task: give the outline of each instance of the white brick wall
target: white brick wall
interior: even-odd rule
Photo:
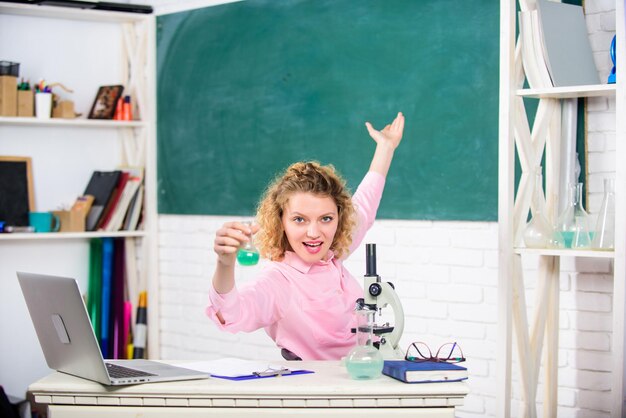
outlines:
[[[495,415],[497,315],[497,223],[379,220],[364,241],[378,243],[378,271],[384,279],[394,283],[403,303],[406,319],[402,346],[419,339],[433,346],[452,340],[460,342],[468,361],[470,393],[457,414],[462,417],[482,417]],[[238,356],[261,359],[280,359],[279,351],[263,331],[233,335],[221,332],[203,315],[216,256],[212,251],[213,234],[222,223],[237,217],[163,216],[159,219],[159,257],[161,352],[164,359],[210,359],[226,356]],[[561,264],[559,379],[559,417],[608,417],[611,364],[610,357],[612,318],[612,266],[608,260],[573,259],[563,258]],[[605,177],[614,175],[615,126],[615,100],[603,98],[588,99],[588,135],[589,208],[592,213],[599,211]],[[611,66],[608,50],[615,29],[613,0],[586,1],[587,23],[601,80],[605,81]],[[523,259],[526,272],[527,304],[531,311],[534,303],[536,259]],[[361,247],[345,264],[356,278],[364,274],[364,251]],[[237,268],[238,282],[253,280],[257,267]],[[513,417],[518,415],[520,391],[517,383],[513,388]],[[179,7],[174,2],[152,1],[162,9]],[[513,376],[520,375],[514,363]],[[544,398],[540,387],[537,400]]]

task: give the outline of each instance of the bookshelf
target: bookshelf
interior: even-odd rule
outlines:
[[[152,18],[142,14],[118,12],[114,12],[66,7],[33,6],[24,4],[10,4],[4,3],[0,5],[0,13],[18,16],[30,16],[69,20],[116,23],[132,23],[141,22]]]
[[[602,85],[575,86],[561,87],[557,87],[542,89],[520,89],[516,90],[515,94],[521,97],[536,98],[540,99],[547,98],[560,99],[586,97],[608,97],[615,96],[616,88],[616,84],[606,84]]]
[[[58,118],[44,119],[38,119],[34,117],[4,117],[0,116],[0,126],[13,126],[36,127],[65,127],[88,128],[106,128],[117,129],[144,128],[148,126],[148,123],[143,121],[125,121],[103,120],[92,120],[79,118],[73,119],[62,119]]]
[[[68,97],[82,115],[75,119],[40,119],[28,117],[0,117],[0,155],[32,156],[36,210],[56,210],[60,203],[70,203],[83,192],[94,170],[111,171],[122,165],[144,166],[144,184],[143,227],[136,231],[104,232],[100,231],[34,234],[24,233],[0,234],[0,299],[3,333],[21,334],[20,326],[32,329],[32,325],[21,320],[28,318],[15,275],[16,269],[51,274],[66,274],[76,278],[84,291],[88,275],[88,252],[90,239],[107,237],[124,238],[136,252],[136,267],[140,290],[147,289],[150,298],[148,344],[150,358],[158,358],[158,288],[156,268],[157,238],[155,120],[155,18],[151,15],[7,3],[0,3],[0,27],[3,35],[0,41],[1,58],[20,63],[20,75],[30,74],[30,83],[42,78],[49,82],[60,82],[75,91]],[[27,384],[48,373],[36,340],[5,341],[0,348],[4,352],[22,353],[32,361],[11,357],[0,360],[0,379],[15,395],[25,390]],[[96,120],[85,119],[100,85],[125,84],[136,103],[138,120],[128,121]],[[18,316],[13,322],[6,318]]]
[[[576,257],[599,258],[615,258],[615,254],[614,251],[577,250],[567,249],[545,249],[523,248],[515,248],[513,253],[524,255],[549,256],[568,257]]]
[[[7,241],[50,240],[85,239],[110,237],[111,238],[145,238],[147,235],[144,230],[139,230],[137,231],[102,232],[97,231],[83,232],[72,232],[50,233],[41,234],[29,233],[22,233],[0,234],[0,241]]]
[[[555,145],[560,134],[549,127],[554,118],[560,118],[560,111],[549,117],[538,113],[535,119],[545,118],[535,129],[545,129],[544,135],[534,135],[523,128],[524,122],[520,123],[519,108],[522,98],[536,98],[543,102],[544,109],[550,106],[560,110],[560,99],[584,97],[615,97],[617,116],[626,110],[626,82],[617,84],[536,89],[522,89],[523,76],[520,60],[522,55],[516,54],[516,26],[518,1],[521,8],[529,8],[528,2],[521,0],[501,0],[499,152],[499,242],[498,317],[497,379],[498,383],[496,417],[511,417],[512,385],[517,382],[522,399],[520,416],[533,417],[540,415],[537,411],[537,398],[543,399],[543,416],[557,416],[558,393],[559,309],[559,286],[560,262],[562,257],[579,257],[609,259],[613,267],[612,337],[611,350],[612,365],[610,415],[617,418],[624,415],[624,373],[626,277],[626,166],[621,162],[626,161],[626,122],[620,117],[615,118],[616,138],[615,190],[616,204],[615,235],[616,239],[614,251],[546,249],[528,249],[520,247],[520,228],[524,227],[529,204],[528,179],[536,165],[528,162],[541,161],[537,157],[545,152],[547,206],[554,205],[558,181],[559,154]],[[522,258],[529,255],[538,258],[535,313],[529,320],[526,304]],[[617,68],[626,68],[625,47],[624,2],[615,0],[617,48]],[[515,151],[524,159],[520,189],[516,192],[514,184]],[[514,349],[519,355],[519,368],[515,382],[513,378],[512,361]],[[538,396],[539,370],[543,370],[543,396]],[[541,136],[549,139],[542,143]]]

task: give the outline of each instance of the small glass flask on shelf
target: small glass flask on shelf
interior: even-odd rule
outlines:
[[[614,179],[604,179],[604,196],[598,216],[593,238],[591,248],[602,250],[613,250],[614,248],[615,205]]]
[[[588,226],[587,219],[581,216],[577,216],[575,219],[576,225],[574,235],[571,248],[575,249],[589,249],[591,246],[591,238]]]
[[[544,202],[542,190],[543,190],[542,169],[540,165],[535,172],[535,179],[533,193],[531,201],[531,207],[532,217],[526,226],[523,236],[524,243],[527,248],[547,248],[552,246],[553,229],[545,216],[543,212]]]
[[[588,215],[583,206],[583,192],[582,183],[571,184],[569,188],[568,200],[568,204],[558,218],[555,230],[555,239],[565,248],[589,248],[591,243],[589,233],[590,231],[589,226]]]

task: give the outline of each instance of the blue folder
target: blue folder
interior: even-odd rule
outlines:
[[[110,354],[109,347],[111,300],[111,292],[113,269],[113,253],[114,249],[113,244],[113,238],[102,238],[102,266],[101,321],[100,338],[102,355],[104,359],[110,359]]]

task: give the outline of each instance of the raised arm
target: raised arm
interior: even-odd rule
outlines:
[[[382,130],[378,131],[368,122],[365,124],[370,135],[377,145],[370,166],[370,171],[374,171],[386,177],[393,158],[394,152],[400,143],[402,138],[405,120],[403,115],[400,111],[391,124],[386,125]]]

